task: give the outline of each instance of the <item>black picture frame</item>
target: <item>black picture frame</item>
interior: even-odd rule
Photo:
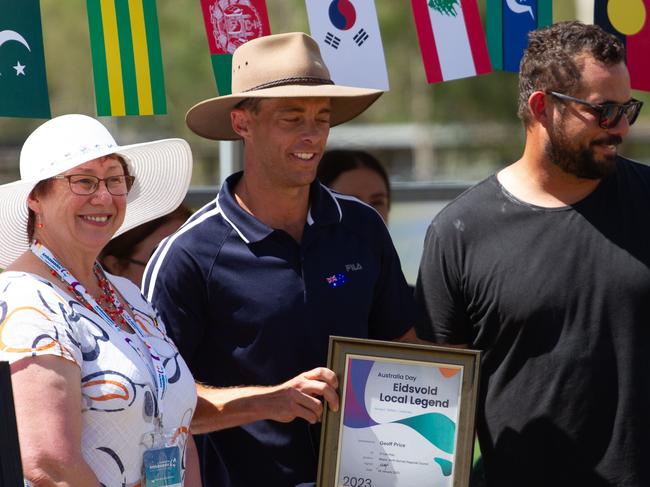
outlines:
[[[443,385],[443,373],[457,374],[449,394],[454,402],[455,426],[453,441],[447,444],[453,445],[451,456],[453,467],[448,477],[448,485],[455,487],[468,487],[473,456],[474,429],[480,370],[480,352],[475,350],[331,336],[329,346],[328,367],[336,373],[339,380],[340,409],[335,412],[325,405],[321,435],[317,487],[336,487],[347,485],[354,487],[382,487],[376,478],[387,479],[386,473],[398,476],[404,473],[379,471],[391,461],[382,447],[378,437],[371,451],[360,453],[357,465],[363,464],[366,474],[346,476],[344,464],[349,462],[349,452],[354,451],[356,456],[362,440],[346,439],[344,431],[352,431],[355,427],[344,429],[344,419],[348,392],[358,386],[352,378],[348,389],[348,365],[353,368],[353,361],[357,359],[372,366],[365,375],[363,391],[369,391],[371,405],[375,405],[383,398],[374,394],[378,390],[366,385],[373,380],[383,388],[384,380],[391,391],[396,388],[391,379],[383,379],[384,375],[375,372],[375,363],[382,367],[403,367],[407,370],[421,370],[426,378]],[[367,400],[353,393],[350,403],[355,416],[369,418],[371,426],[363,426],[374,436],[376,426],[393,425],[395,420],[383,424],[371,418],[370,409],[380,414],[376,406],[358,406]],[[425,399],[408,395],[417,409]],[[401,470],[410,459],[406,459],[394,470]],[[387,485],[399,485],[391,480]],[[347,454],[344,441],[348,441]],[[360,409],[366,411],[359,416]],[[377,458],[363,455],[372,454]],[[437,376],[442,379],[430,379]]]
[[[23,487],[24,485],[20,455],[20,451],[17,430],[15,412],[11,382],[10,369],[8,362],[0,361],[0,487]]]

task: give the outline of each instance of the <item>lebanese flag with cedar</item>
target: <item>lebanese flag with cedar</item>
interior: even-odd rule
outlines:
[[[433,83],[475,76],[488,73],[492,71],[487,47],[476,0],[411,0],[427,81]]]

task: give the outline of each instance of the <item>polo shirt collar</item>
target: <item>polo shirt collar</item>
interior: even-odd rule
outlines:
[[[225,181],[217,196],[216,204],[225,219],[246,243],[261,241],[272,233],[274,229],[266,225],[244,210],[236,201],[233,190],[244,172],[240,171],[228,177]],[[342,211],[332,192],[315,180],[310,187],[310,205],[307,217],[307,225],[312,226],[322,226],[340,222],[342,218]]]
[[[307,216],[307,224],[311,226],[323,226],[338,223],[342,220],[342,211],[338,202],[331,191],[323,185],[317,179],[310,185],[310,207]]]

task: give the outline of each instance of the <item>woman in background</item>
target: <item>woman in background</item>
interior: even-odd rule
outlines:
[[[391,197],[390,184],[386,171],[379,161],[369,153],[359,150],[333,150],[325,152],[319,164],[317,177],[323,184],[340,193],[351,195],[376,209],[386,223],[390,208]]]
[[[141,286],[143,274],[147,263],[156,247],[163,239],[172,234],[190,217],[193,212],[182,203],[178,208],[168,214],[145,223],[129,230],[112,239],[100,253],[99,259],[104,268],[113,274],[128,278],[137,285]]]

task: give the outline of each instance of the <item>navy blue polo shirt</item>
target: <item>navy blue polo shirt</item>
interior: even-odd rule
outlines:
[[[270,228],[242,209],[235,200],[232,192],[242,172],[228,178],[215,200],[194,214],[179,230],[160,245],[147,266],[143,282],[143,293],[158,309],[166,326],[198,382],[220,387],[247,385],[277,385],[315,367],[326,365],[329,335],[335,335],[390,340],[400,337],[413,325],[412,296],[400,267],[400,262],[384,223],[374,210],[354,198],[334,193],[315,181],[310,188],[310,207],[301,242],[297,243],[287,232]],[[319,432],[302,419],[287,423],[260,421],[210,434],[201,448],[204,485],[249,487],[255,485],[291,486],[315,480]]]

